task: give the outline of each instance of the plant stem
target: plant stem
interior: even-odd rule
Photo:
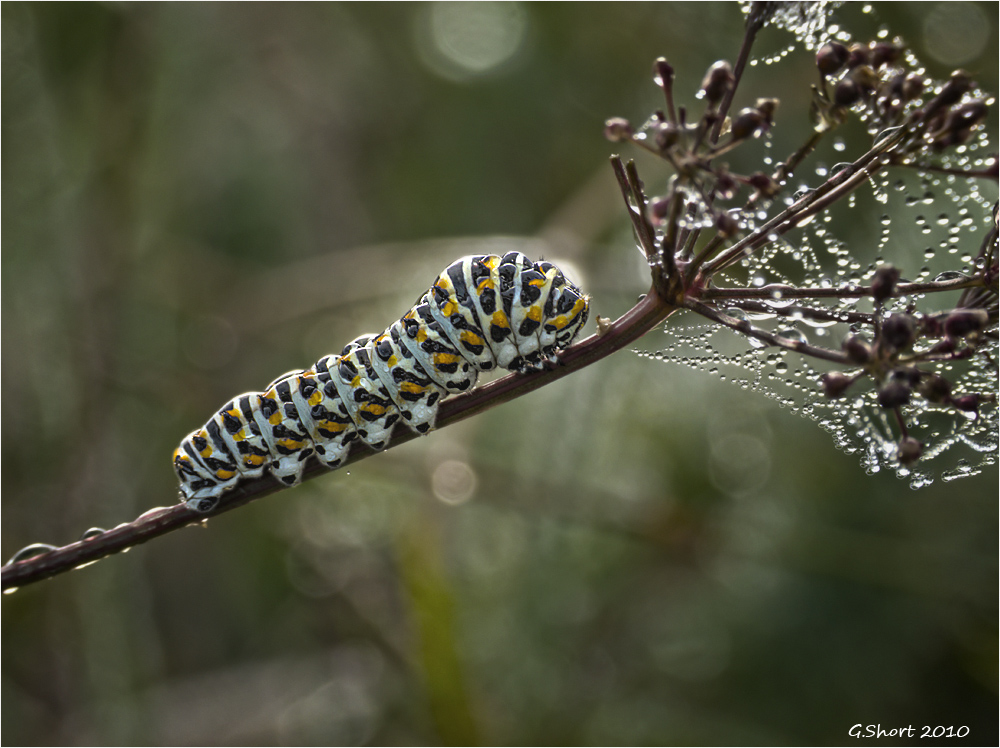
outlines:
[[[750,337],[774,346],[806,355],[844,365],[851,365],[851,361],[844,354],[828,349],[811,345],[804,342],[787,338],[755,328],[746,320],[738,320],[712,307],[693,299],[688,299],[685,303],[686,308],[711,320]]]
[[[93,562],[187,526],[203,524],[207,520],[280,490],[283,486],[266,473],[259,478],[245,481],[223,495],[215,509],[207,514],[198,513],[181,503],[148,511],[134,521],[82,540],[2,567],[2,590],[7,591],[46,579]],[[441,405],[436,428],[443,428],[528,393],[598,361],[633,342],[660,323],[677,309],[664,303],[652,290],[631,309],[598,335],[593,335],[562,352],[556,365],[543,371],[509,375],[464,394],[446,399]],[[377,453],[356,443],[341,468]],[[312,459],[304,472],[303,480],[308,480],[330,471]],[[417,437],[412,431],[400,429],[392,439],[391,448]]]
[[[800,288],[780,286],[781,299],[796,298],[856,298],[870,296],[872,292],[872,286],[845,286],[830,288]],[[917,283],[901,283],[897,285],[894,296],[898,296],[919,293],[941,292],[982,287],[984,283],[983,279],[976,277],[963,277],[942,281],[932,281]],[[774,288],[709,287],[699,295],[705,299],[774,299]]]

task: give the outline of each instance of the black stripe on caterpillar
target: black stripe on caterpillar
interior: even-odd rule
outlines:
[[[413,308],[381,334],[360,336],[346,346],[339,355],[326,355],[309,369],[293,371],[279,377],[262,392],[245,393],[229,401],[201,428],[188,435],[174,453],[173,464],[180,482],[181,499],[198,512],[211,511],[223,493],[244,479],[260,477],[266,469],[287,487],[298,484],[309,456],[333,470],[341,465],[356,439],[379,451],[389,444],[393,428],[400,420],[420,435],[433,430],[439,403],[446,394],[464,392],[474,387],[479,372],[499,368],[521,372],[541,368],[576,337],[588,318],[590,300],[550,262],[533,262],[518,252],[502,255],[484,255],[461,258],[446,268]]]

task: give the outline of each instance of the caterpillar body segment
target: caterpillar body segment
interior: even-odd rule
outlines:
[[[450,264],[410,310],[380,334],[359,336],[338,354],[325,355],[309,369],[291,371],[274,380],[263,392],[244,393],[225,404],[203,427],[186,436],[173,455],[174,468],[180,482],[181,499],[197,511],[211,511],[223,493],[245,479],[259,477],[267,470],[286,486],[297,485],[310,456],[333,470],[342,464],[355,440],[379,451],[389,445],[394,428],[400,421],[419,435],[433,430],[440,401],[447,395],[468,391],[475,385],[479,372],[499,368],[521,372],[539,369],[573,341],[588,319],[589,300],[556,266],[544,261],[534,263],[521,253],[469,256]]]

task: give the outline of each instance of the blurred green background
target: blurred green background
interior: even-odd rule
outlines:
[[[750,392],[623,352],[525,398],[220,518],[3,598],[3,744],[841,744],[853,724],[969,726],[975,744],[997,744],[997,471],[915,492],[890,475],[868,476],[819,429]],[[679,98],[689,105],[707,66],[737,53],[743,21],[736,4],[2,4],[3,558],[29,542],[69,543],[89,526],[110,527],[177,498],[169,454],[219,404],[398,318],[450,260],[467,253],[514,249],[566,263],[593,298],[594,313],[614,318],[647,286],[607,158],[621,148],[601,139],[606,117],[644,118],[661,100],[650,74],[652,59],[665,54],[678,70]],[[907,38],[934,75],[963,65],[990,91],[997,87],[996,3],[876,4],[879,20]],[[814,71],[806,53],[753,72],[736,106],[765,95],[782,98],[775,152],[789,150],[780,125],[800,137]],[[863,39],[878,26],[852,3],[841,17]],[[760,50],[780,50],[791,37],[769,29]],[[644,161],[648,185],[667,173]],[[662,347],[663,334],[652,333],[642,347]]]

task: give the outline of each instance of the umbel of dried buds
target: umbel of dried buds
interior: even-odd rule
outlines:
[[[647,199],[633,164],[617,172],[639,243],[651,266],[655,292],[670,304],[689,309],[766,343],[839,364],[842,370],[829,371],[820,377],[821,392],[830,399],[863,394],[862,383],[867,379],[873,393],[857,402],[871,402],[888,412],[899,431],[896,460],[907,467],[925,456],[925,445],[907,431],[907,414],[923,407],[970,412],[997,401],[994,392],[969,392],[956,385],[954,363],[981,356],[996,340],[997,288],[996,228],[985,239],[975,264],[978,274],[959,287],[944,281],[920,284],[918,292],[895,265],[884,264],[873,271],[867,291],[875,313],[860,314],[839,350],[831,351],[760,331],[719,311],[746,302],[747,294],[704,296],[713,287],[715,275],[743,261],[869,181],[876,172],[890,168],[927,168],[922,163],[944,150],[968,143],[982,132],[992,99],[979,96],[969,75],[959,70],[941,85],[929,80],[898,40],[845,44],[831,39],[814,53],[819,81],[812,89],[813,138],[772,170],[738,174],[718,157],[774,128],[779,100],[765,97],[731,115],[729,111],[747,59],[712,63],[701,80],[700,96],[705,106],[699,117],[674,102],[675,70],[663,57],[654,63],[654,82],[661,89],[665,105],[639,127],[620,117],[607,120],[604,135],[613,142],[630,142],[666,160],[675,172],[664,193]],[[788,189],[793,172],[811,154],[820,138],[853,116],[862,118],[870,132],[876,132],[870,152],[820,187],[786,201],[787,211],[760,227],[759,211]],[[947,312],[921,313],[915,300],[900,306],[900,298],[920,300],[940,291],[963,289],[962,298]],[[828,310],[806,306],[795,308],[803,318],[830,319]],[[996,158],[983,171],[967,173],[970,178],[998,179]],[[789,288],[793,296],[808,300],[810,288]],[[726,207],[743,193],[743,208]],[[764,15],[772,4],[753,4]]]

